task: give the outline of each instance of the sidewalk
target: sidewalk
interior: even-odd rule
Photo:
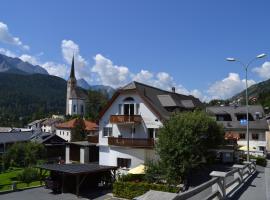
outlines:
[[[256,174],[248,180],[248,182],[238,191],[236,193],[233,197],[234,198],[229,198],[232,200],[270,200],[270,162],[268,161],[267,167],[264,168],[264,167],[257,166],[257,174]]]

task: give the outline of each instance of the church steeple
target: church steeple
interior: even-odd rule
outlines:
[[[74,53],[73,55],[71,67],[70,78],[75,78],[75,74],[74,63]]]

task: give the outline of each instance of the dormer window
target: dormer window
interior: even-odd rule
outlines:
[[[246,119],[247,119],[246,113],[240,113],[236,114],[236,117],[238,121],[240,121]],[[248,117],[249,119],[247,120],[251,121],[255,121],[254,120],[253,116],[249,113]]]
[[[216,120],[219,121],[232,121],[231,115],[229,114],[219,114],[217,115],[216,116]]]

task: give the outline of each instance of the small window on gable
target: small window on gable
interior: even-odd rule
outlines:
[[[73,111],[75,114],[76,110],[76,105],[73,105]]]
[[[125,102],[128,101],[134,101],[134,98],[130,97],[126,97],[124,100]]]

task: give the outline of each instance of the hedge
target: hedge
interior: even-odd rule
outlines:
[[[148,191],[151,190],[155,190],[159,191],[170,192],[174,193],[178,192],[178,188],[177,187],[167,186],[169,185],[154,184],[143,182],[136,183],[134,182],[126,182],[118,181],[113,184],[113,192],[114,196],[122,198],[131,199],[132,199],[135,197],[142,195]]]

